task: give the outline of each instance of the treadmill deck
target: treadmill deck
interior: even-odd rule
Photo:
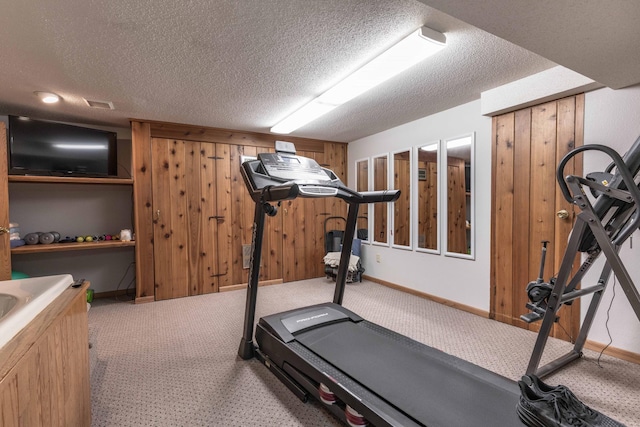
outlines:
[[[476,365],[423,344],[367,321],[352,322],[348,320],[296,333],[294,342],[284,343],[270,334],[257,336],[259,347],[272,347],[276,343],[293,348],[298,352],[303,347],[331,365],[368,390],[419,423],[428,426],[523,426],[516,413],[516,407],[520,394],[515,382]],[[275,315],[261,319],[261,323],[282,321],[282,317]],[[311,377],[304,366],[294,366],[292,359],[283,361]],[[259,342],[264,339],[276,342]],[[307,362],[312,358],[304,357]]]

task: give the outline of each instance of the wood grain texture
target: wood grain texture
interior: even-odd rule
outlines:
[[[515,131],[514,138],[515,149],[514,153],[513,198],[514,203],[513,220],[513,239],[512,248],[513,252],[512,265],[513,274],[512,279],[511,303],[513,307],[510,314],[513,320],[513,324],[518,324],[521,328],[530,329],[529,325],[519,319],[520,315],[528,311],[525,306],[528,299],[526,291],[526,284],[537,276],[539,270],[530,270],[529,253],[530,242],[533,237],[527,232],[531,220],[530,203],[531,169],[531,109],[514,112],[515,123],[514,127]]]
[[[115,185],[133,185],[133,179],[123,178],[101,178],[79,177],[67,177],[45,176],[35,176],[9,175],[9,182],[20,182],[43,183],[68,184],[92,184]]]
[[[23,426],[91,426],[88,341],[88,327],[86,303],[86,291],[90,283],[86,282],[80,289],[69,288],[47,307],[24,329],[20,332],[0,350],[0,421],[4,427]]]
[[[39,244],[37,245],[25,245],[11,249],[11,253],[15,255],[31,253],[54,252],[60,252],[82,250],[93,250],[108,249],[124,247],[136,247],[136,241],[128,241],[112,240],[110,241],[102,241],[86,242],[54,243],[46,245]]]
[[[298,151],[310,151],[323,152],[325,141],[296,137],[288,135],[284,137],[275,135],[244,131],[171,123],[152,121],[144,121],[150,125],[151,136],[161,138],[185,140],[209,142],[220,143],[243,146],[245,145],[257,147],[273,148],[276,140],[286,139],[286,141],[294,143]],[[347,144],[334,142],[346,148]]]
[[[394,214],[393,221],[393,244],[403,246],[411,246],[411,162],[410,151],[394,154],[394,189],[399,189],[401,192],[399,199],[392,204],[393,214]]]
[[[424,170],[425,179],[417,181],[418,207],[418,247],[428,249],[438,250],[438,223],[439,213],[437,155],[435,152],[429,152],[418,149],[418,170]]]
[[[513,271],[512,258],[514,241],[513,230],[514,190],[514,120],[513,113],[494,118],[495,125],[494,162],[495,167],[494,182],[494,207],[492,240],[496,243],[492,251],[495,266],[494,273],[495,289],[494,308],[495,312],[507,319],[511,319],[513,315],[512,289],[513,285]]]
[[[7,149],[6,127],[3,121],[0,125],[0,227],[9,228],[9,206]],[[4,233],[0,235],[0,280],[11,280],[11,268],[10,237],[9,233]]]
[[[136,234],[136,300],[147,301],[151,297],[155,297],[154,278],[154,261],[153,252],[154,248],[153,235],[153,220],[151,162],[151,147],[150,124],[134,121],[131,123],[132,133],[132,173],[134,181],[134,198],[133,202],[134,214],[134,227]]]
[[[492,124],[495,143],[492,155],[493,162],[492,231],[492,289],[491,316],[498,320],[535,331],[539,330],[539,323],[526,324],[518,316],[528,312],[525,306],[527,301],[526,284],[538,277],[542,240],[548,240],[544,277],[545,281],[557,273],[573,223],[573,218],[564,221],[557,218],[556,212],[562,208],[572,212],[572,207],[565,201],[558,189],[555,177],[555,169],[562,156],[582,142],[583,134],[584,95],[578,95],[495,117]],[[551,335],[567,340],[575,338],[579,327],[579,301],[575,301],[572,306],[563,308],[561,318]],[[567,172],[582,173],[582,159],[577,157],[567,167]]]
[[[569,152],[576,147],[575,139],[576,119],[576,97],[571,97],[557,101],[557,134],[556,157],[557,164]],[[570,218],[562,219],[555,217],[555,237],[554,246],[558,249],[553,260],[554,273],[559,271],[567,244],[575,219],[574,206],[566,201],[559,188],[555,194],[556,212],[563,209],[571,213]],[[579,332],[580,323],[575,321],[580,315],[580,298],[569,305],[562,306],[560,320],[554,326],[553,336],[568,340],[574,340]],[[575,157],[568,162],[565,168],[565,174],[576,174],[576,161]],[[573,274],[578,271],[580,255],[576,254],[573,265]]]
[[[384,203],[374,203],[373,214],[374,214],[373,221],[373,242],[388,243],[388,204]],[[388,190],[388,159],[386,155],[384,156],[373,158],[373,191]]]
[[[136,225],[143,224],[156,234],[149,238],[150,245],[137,241],[152,255],[152,259],[145,259],[142,250],[136,252],[137,260],[141,259],[146,272],[150,264],[154,270],[145,277],[153,280],[152,289],[159,285],[171,295],[182,295],[185,288],[191,295],[230,289],[246,283],[248,271],[242,264],[242,246],[251,245],[254,204],[247,191],[240,172],[242,156],[257,156],[260,152],[274,152],[275,136],[172,124],[134,121],[131,128],[134,133],[134,169],[134,192],[144,205],[140,208],[136,206]],[[322,222],[324,215],[346,215],[346,203],[334,198],[314,200],[297,200],[293,212],[299,215],[285,233],[283,219],[288,211],[287,203],[283,203],[279,214],[266,219],[260,277],[260,282],[283,281],[286,266],[292,273],[292,280],[321,276],[325,270],[321,259],[324,254]],[[320,164],[327,165],[344,181],[346,174],[346,144],[293,138],[299,154],[316,159]],[[152,141],[175,141],[176,146],[168,151],[152,148]],[[137,290],[137,302],[149,301],[155,293],[146,288]],[[198,237],[176,238],[176,229],[185,229],[185,235]],[[289,245],[289,240],[297,240],[298,245]],[[155,219],[157,210],[161,211],[160,220]],[[164,213],[168,208],[172,213],[168,218]],[[174,282],[189,283],[186,288]],[[166,167],[170,172],[155,171]],[[180,266],[188,271],[178,273]],[[182,155],[180,146],[186,147]]]
[[[465,181],[465,164],[463,159],[448,156],[447,159],[447,207],[447,252],[466,254],[468,251],[467,231],[466,224],[466,204]]]

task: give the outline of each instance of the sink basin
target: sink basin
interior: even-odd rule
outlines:
[[[18,298],[15,296],[7,294],[0,294],[0,319],[6,315],[14,308],[18,301]]]
[[[26,326],[43,310],[67,288],[73,283],[72,275],[66,274],[65,275],[47,276],[12,280],[0,281],[0,349]]]

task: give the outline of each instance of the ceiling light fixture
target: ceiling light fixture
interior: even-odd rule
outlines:
[[[45,92],[37,91],[33,93],[38,96],[43,102],[49,104],[59,102],[60,98],[57,94],[50,92]]]
[[[446,44],[446,37],[441,33],[426,27],[421,27],[405,38],[366,64],[324,93],[302,107],[271,128],[272,133],[287,134],[329,112],[338,106],[352,99],[407,69],[444,48]]]

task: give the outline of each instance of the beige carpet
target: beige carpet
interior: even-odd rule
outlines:
[[[259,362],[240,360],[236,355],[241,335],[246,291],[242,290],[139,305],[119,302],[97,301],[88,313],[92,345],[92,426],[340,426],[339,422],[317,402],[303,404]],[[515,380],[525,372],[536,334],[464,312],[372,283],[365,281],[348,285],[344,305],[369,320]],[[551,384],[565,384],[588,405],[630,426],[640,426],[640,366],[606,356],[597,364],[598,353],[586,351],[583,359],[544,380]],[[259,288],[258,316],[332,300],[334,282],[323,278]],[[568,344],[551,338],[543,361],[561,355],[570,348]]]

